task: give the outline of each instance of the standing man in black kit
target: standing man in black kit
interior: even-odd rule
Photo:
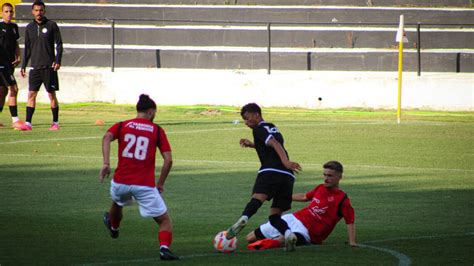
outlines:
[[[5,3],[1,7],[1,13],[2,21],[0,21],[0,114],[3,110],[6,96],[9,92],[8,102],[10,113],[12,120],[12,127],[17,129],[25,123],[18,118],[17,103],[18,88],[16,80],[14,76],[14,68],[21,63],[20,50],[18,40],[20,37],[17,24],[12,22],[14,14],[13,4]]]
[[[40,1],[35,1],[32,5],[32,13],[35,20],[27,25],[25,33],[25,44],[23,60],[20,74],[25,78],[26,71],[26,67],[31,56],[31,69],[29,73],[29,89],[27,106],[26,111],[26,124],[20,129],[25,130],[32,130],[31,123],[36,104],[36,98],[41,85],[44,84],[49,96],[53,119],[52,124],[49,130],[60,130],[58,122],[59,112],[59,107],[56,93],[59,89],[58,74],[57,72],[60,68],[63,49],[61,35],[58,26],[54,21],[48,20],[45,16],[46,11],[45,4]]]

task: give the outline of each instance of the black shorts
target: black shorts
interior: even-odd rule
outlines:
[[[45,68],[43,69],[31,69],[29,73],[29,91],[39,91],[40,88],[43,83],[45,87],[48,92],[57,91],[59,90],[58,72],[53,70],[52,68]]]
[[[253,193],[258,193],[267,195],[269,201],[273,199],[271,207],[274,208],[278,208],[284,211],[288,210],[291,208],[294,179],[292,176],[285,174],[277,172],[270,171],[266,171],[258,174],[253,189]]]
[[[5,66],[1,65],[3,66],[0,66],[0,86],[2,87],[6,87],[11,86],[17,84],[16,80],[14,76],[14,69],[13,67]]]

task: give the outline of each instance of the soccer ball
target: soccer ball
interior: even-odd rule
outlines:
[[[226,239],[226,231],[222,231],[217,234],[214,239],[214,248],[219,252],[226,253],[230,253],[236,250],[237,246],[237,238],[235,237],[229,240]]]

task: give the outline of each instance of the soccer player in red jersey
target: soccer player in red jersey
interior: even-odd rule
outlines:
[[[323,175],[324,179],[324,183],[317,186],[312,190],[306,193],[293,194],[293,201],[310,202],[306,207],[291,214],[287,214],[282,217],[288,224],[291,231],[295,233],[298,240],[296,245],[321,244],[328,237],[342,217],[347,225],[349,242],[347,243],[351,246],[357,246],[355,238],[355,228],[354,223],[355,217],[354,210],[349,199],[344,191],[339,188],[339,183],[342,177],[343,169],[342,164],[336,161],[329,161],[323,165],[324,170]],[[259,250],[282,247],[284,241],[283,236],[274,228],[268,223],[262,225],[247,235],[248,249],[253,250]]]
[[[164,190],[164,185],[172,166],[172,157],[170,145],[163,129],[159,126],[153,123],[157,108],[155,102],[147,95],[141,94],[136,106],[137,112],[137,118],[120,122],[113,125],[105,134],[102,141],[103,159],[103,166],[98,176],[101,182],[110,174],[110,146],[112,141],[118,139],[118,163],[111,185],[110,193],[113,201],[109,211],[103,217],[104,223],[113,238],[117,238],[122,217],[122,207],[132,203],[133,198],[138,202],[141,216],[146,217],[152,217],[159,226],[158,238],[160,245],[160,259],[165,260],[176,260],[180,258],[170,251],[170,247],[172,240],[172,225],[170,217],[167,212],[166,204],[160,195]],[[163,158],[163,164],[158,182],[155,184],[155,156],[157,146]]]

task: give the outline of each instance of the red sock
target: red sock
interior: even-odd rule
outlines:
[[[159,231],[158,238],[160,245],[160,247],[165,246],[169,248],[171,246],[172,240],[172,233],[169,231]]]

